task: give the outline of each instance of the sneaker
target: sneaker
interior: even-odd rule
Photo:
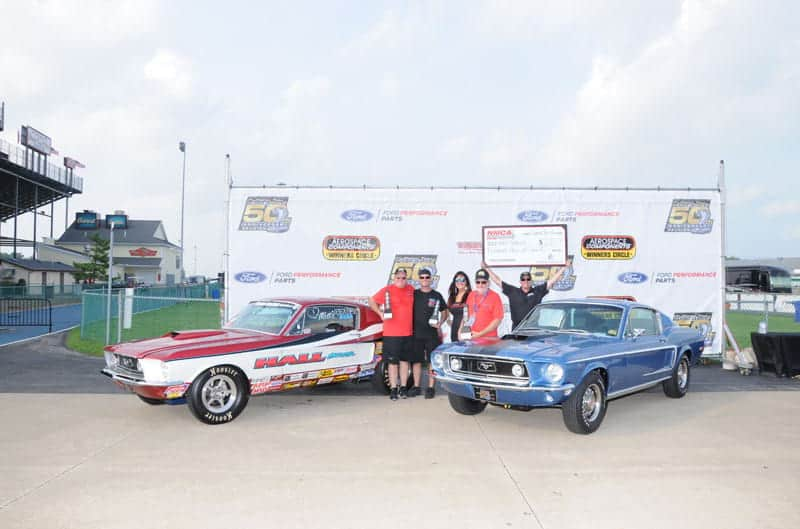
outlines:
[[[399,394],[400,398],[405,399],[407,398],[408,394],[408,392],[406,388],[405,387],[401,387],[399,390]]]
[[[430,399],[434,398],[435,394],[435,389],[432,387],[428,387],[430,388],[426,388],[425,395],[425,399]]]
[[[411,398],[418,396],[421,394],[421,388],[416,386],[408,390],[408,397]]]
[[[398,400],[398,389],[397,387],[393,387],[390,391],[390,399],[393,400]]]

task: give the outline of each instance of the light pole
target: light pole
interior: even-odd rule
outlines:
[[[181,265],[179,270],[180,274],[180,282],[184,280],[183,274],[184,266],[184,213],[185,181],[186,157],[186,143],[182,141],[179,144],[179,150],[183,153],[182,176],[181,199],[181,224],[180,247],[181,257],[180,261]]]
[[[107,346],[110,342],[110,329],[111,307],[112,285],[113,261],[114,230],[115,224],[112,220],[110,224],[109,233],[109,253],[108,255],[109,259],[107,292],[106,333],[105,342]]]

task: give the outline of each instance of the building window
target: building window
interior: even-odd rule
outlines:
[[[176,256],[176,269],[178,269],[178,271],[181,267],[180,256]]]

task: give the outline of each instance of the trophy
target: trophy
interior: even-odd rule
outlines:
[[[440,313],[439,311],[440,301],[437,299],[435,303],[434,309],[432,314],[428,321],[428,322],[431,327],[435,327],[439,324],[440,320]]]
[[[461,330],[459,334],[459,340],[468,340],[472,338],[472,334],[471,329],[472,322],[469,315],[469,310],[467,304],[463,308],[463,324]]]
[[[392,319],[393,315],[392,313],[390,295],[388,289],[385,292],[385,297],[383,309],[383,319],[385,320]]]

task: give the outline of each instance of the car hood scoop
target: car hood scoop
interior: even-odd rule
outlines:
[[[589,335],[544,333],[528,336],[516,335],[488,343],[473,343],[467,342],[468,347],[462,352],[469,354],[487,356],[496,356],[525,357],[529,359],[534,356],[548,358],[608,343],[608,341]],[[454,350],[452,354],[458,354]]]

